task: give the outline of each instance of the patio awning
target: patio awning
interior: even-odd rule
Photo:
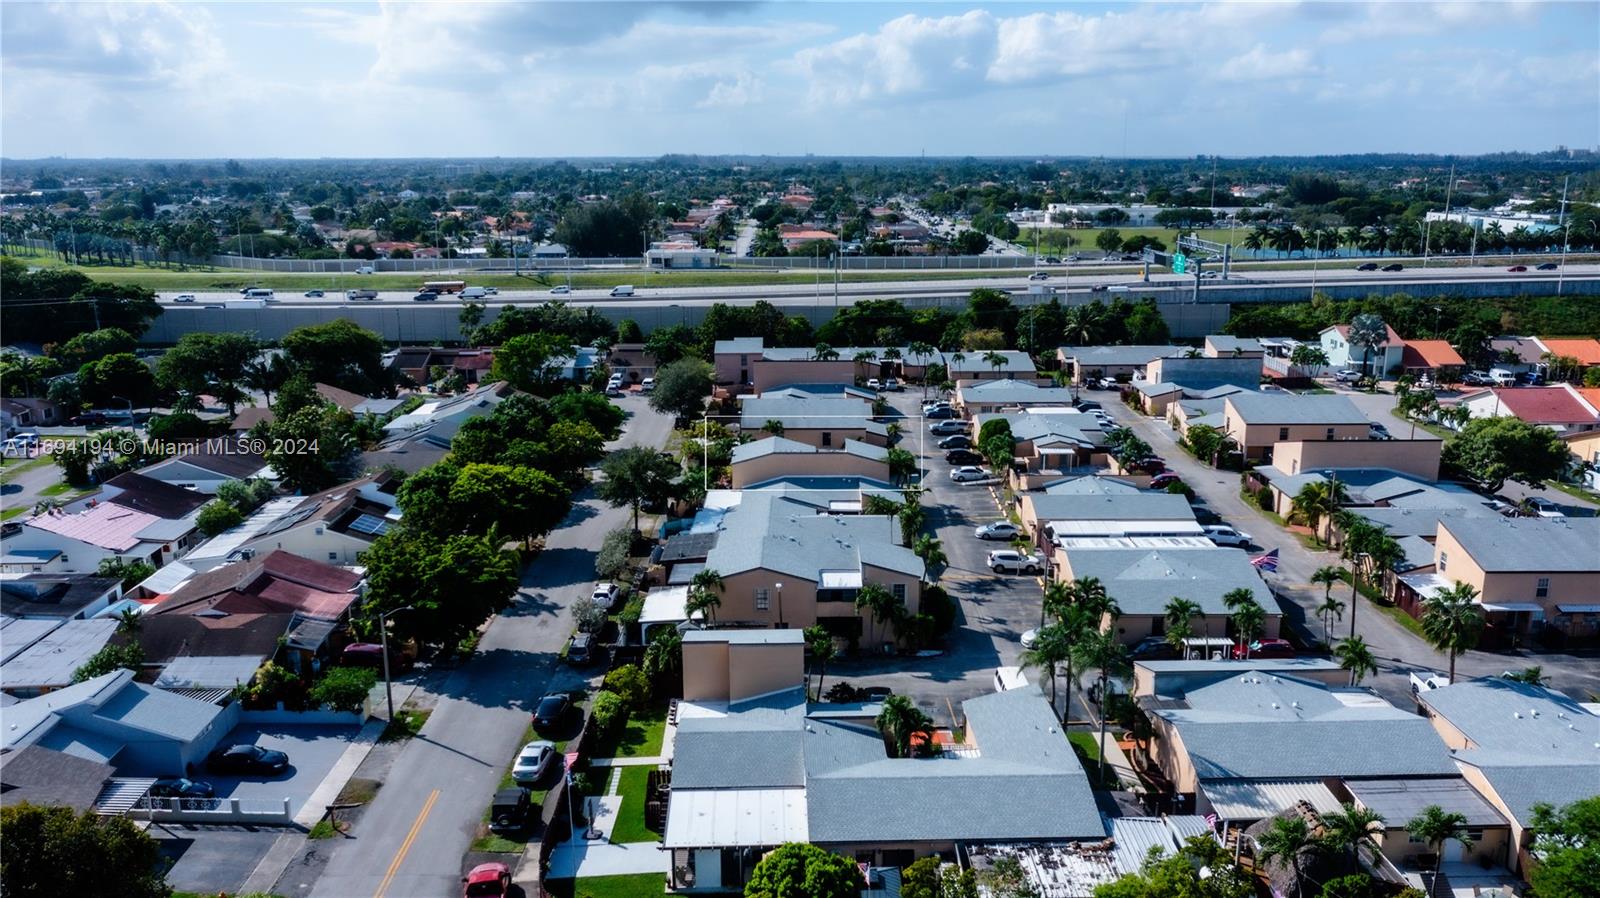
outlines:
[[[1340,802],[1320,779],[1293,779],[1289,780],[1205,780],[1200,786],[1216,815],[1222,819],[1234,821],[1257,820],[1272,816],[1304,800],[1322,814],[1340,810]]]
[[[1480,605],[1487,612],[1530,612],[1542,616],[1544,612],[1544,607],[1536,603],[1528,602],[1490,603],[1485,602]]]
[[[820,572],[819,589],[860,589],[863,584],[862,576],[859,570],[826,570]]]
[[[804,788],[732,789],[671,790],[663,846],[670,848],[762,847],[809,840],[806,797]]]
[[[1568,614],[1591,613],[1600,613],[1600,603],[1579,604],[1567,603],[1557,604],[1557,608],[1560,612]]]

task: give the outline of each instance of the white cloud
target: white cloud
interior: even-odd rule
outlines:
[[[1250,83],[1275,80],[1299,78],[1316,74],[1316,67],[1313,63],[1311,53],[1302,47],[1279,52],[1269,51],[1264,44],[1256,44],[1250,50],[1223,63],[1216,76],[1221,80]]]
[[[702,108],[731,108],[751,105],[762,100],[765,93],[765,81],[749,71],[739,72],[733,80],[721,80],[715,83],[705,97],[696,105]]]

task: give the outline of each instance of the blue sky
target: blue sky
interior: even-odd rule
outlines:
[[[847,155],[1240,155],[1386,151],[1473,153],[1600,144],[1600,3],[1392,2],[1370,3],[523,3],[8,3],[0,27],[0,153],[13,159],[43,156],[235,157],[514,156],[654,155],[668,152]]]

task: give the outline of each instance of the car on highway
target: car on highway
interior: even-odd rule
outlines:
[[[476,865],[462,879],[463,885],[462,894],[463,898],[504,898],[510,894],[511,886],[511,869],[506,863],[490,862]]]
[[[1509,266],[1506,270],[1509,272],[1525,272],[1529,269],[1526,265],[1522,265],[1517,265]]]
[[[955,465],[971,465],[980,464],[985,461],[985,457],[979,453],[969,449],[962,448],[948,450],[944,456],[946,462]]]
[[[994,573],[1013,573],[1036,574],[1044,570],[1044,562],[1040,556],[1031,553],[1027,554],[1014,550],[996,550],[988,552],[986,560],[987,565]]]
[[[1365,272],[1376,271],[1379,267],[1377,263],[1369,262],[1357,266],[1355,270]]]
[[[960,483],[973,482],[989,479],[991,475],[979,467],[971,465],[963,465],[950,470],[949,476],[952,481]]]
[[[173,302],[178,303],[192,303],[196,302],[196,296],[193,294],[179,294],[173,298]]]
[[[968,429],[967,424],[963,421],[950,419],[947,415],[944,420],[937,420],[929,425],[929,433],[936,435],[942,435],[966,433]],[[928,417],[934,417],[931,413]]]
[[[304,292],[304,297],[309,298],[323,298],[325,295],[325,291],[318,289],[313,289]]]
[[[532,723],[535,728],[542,731],[561,723],[566,716],[571,707],[570,697],[563,693],[550,693],[541,698],[532,716]]]
[[[1199,275],[1200,278],[1205,279],[1217,279],[1221,277],[1221,273],[1217,271],[1205,271]]]
[[[1050,276],[1049,273],[1040,271],[1032,274],[1028,277],[1028,281],[1044,281],[1049,280]]]
[[[247,775],[278,775],[287,771],[289,764],[287,753],[251,744],[236,744],[213,751],[207,761],[207,768],[216,773]]]
[[[958,434],[940,439],[936,444],[937,448],[946,450],[955,449],[968,449],[972,447],[972,442],[971,437],[965,434]]]
[[[1536,270],[1543,271],[1552,271],[1556,270],[1560,267],[1558,263],[1554,262],[1548,262],[1536,266]]]
[[[1019,526],[1008,521],[997,521],[975,527],[974,536],[979,539],[988,540],[1009,540],[1021,535],[1022,531]]]
[[[439,293],[430,291],[422,291],[413,296],[413,301],[422,302],[429,302],[438,300]]]
[[[1203,534],[1216,545],[1243,548],[1248,548],[1252,543],[1252,536],[1226,524],[1214,524],[1203,527]]]
[[[1286,640],[1278,638],[1268,638],[1257,640],[1247,645],[1234,646],[1232,656],[1236,660],[1245,660],[1249,658],[1282,659],[1296,658],[1297,654],[1292,644]]]
[[[1393,263],[1383,266],[1381,270],[1384,272],[1398,272],[1404,270],[1404,265],[1399,263]]]
[[[567,285],[559,285],[547,291],[549,294],[556,295],[566,295],[572,293],[572,288]]]
[[[541,780],[549,769],[556,754],[555,746],[551,741],[539,740],[526,743],[522,748],[513,764],[512,773],[513,781],[519,784],[532,784]]]
[[[609,293],[609,296],[614,298],[621,297],[631,297],[635,295],[635,287],[631,285],[619,285],[612,288]]]

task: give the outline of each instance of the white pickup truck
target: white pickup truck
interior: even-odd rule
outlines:
[[[1429,691],[1449,685],[1449,679],[1445,676],[1432,673],[1423,673],[1411,672],[1409,676],[1412,695],[1416,696]]]

